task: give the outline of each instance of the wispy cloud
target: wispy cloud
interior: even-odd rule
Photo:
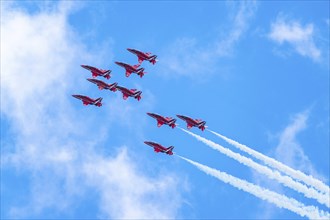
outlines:
[[[165,175],[160,178],[154,178],[146,177],[137,166],[129,157],[127,153],[127,149],[123,148],[118,154],[116,158],[111,159],[101,158],[93,158],[81,168],[86,175],[88,184],[100,191],[101,201],[102,218],[127,219],[170,219],[175,218],[175,212],[172,210],[178,210],[180,203],[180,195],[177,191],[177,186],[178,182],[176,176]]]
[[[174,78],[183,76],[190,77],[196,77],[196,75],[207,75],[214,71],[212,67],[215,60],[215,56],[214,52],[209,48],[202,48],[199,44],[198,39],[188,38],[179,38],[174,42],[166,48],[166,52],[161,55],[162,59],[159,63],[164,70],[163,71],[166,77]],[[202,79],[199,77],[197,78],[200,80]]]
[[[202,74],[204,78],[214,73],[216,69],[212,68],[221,57],[228,57],[232,56],[235,46],[239,41],[243,35],[248,29],[250,23],[257,9],[257,3],[254,1],[243,1],[238,3],[234,3],[236,7],[234,10],[234,17],[229,18],[230,28],[224,30],[221,36],[215,36],[213,40],[207,43],[202,43],[196,38],[188,38],[183,36],[175,40],[172,44],[168,45],[162,55],[161,62],[158,64],[162,65],[162,71],[166,76],[171,77],[185,76],[201,80],[201,78],[195,76],[199,76]]]
[[[254,13],[255,15],[257,9],[257,5],[256,1],[242,1],[239,5],[238,9],[235,15],[232,20],[232,27],[227,35],[224,39],[220,39],[216,44],[216,54],[219,56],[229,56],[232,54],[235,44],[239,41],[243,34],[247,31],[249,27],[249,23],[254,16]]]
[[[291,120],[285,128],[276,135],[279,142],[275,149],[275,153],[274,157],[278,160],[291,167],[295,169],[298,169],[317,178],[326,182],[326,178],[322,175],[317,172],[308,157],[305,153],[297,138],[297,136],[307,128],[307,122],[311,111],[306,110],[301,112],[294,115]],[[275,188],[279,191],[284,190],[282,186],[278,184],[273,186],[268,180],[258,173],[254,172],[254,178],[258,181],[262,182],[266,185]],[[276,211],[271,207],[266,204],[262,204],[262,206],[268,206],[269,218],[275,218]],[[327,192],[329,192],[329,188],[327,188]],[[267,215],[266,212],[262,214]],[[264,217],[263,215],[258,217]]]
[[[321,179],[325,179],[325,177],[319,174],[315,169],[312,163],[307,156],[304,151],[302,147],[297,139],[297,135],[304,130],[307,126],[307,122],[310,113],[307,110],[303,112],[294,115],[291,122],[280,132],[279,137],[279,143],[275,150],[275,155],[277,159],[281,161],[290,166],[303,171]]]
[[[32,15],[11,5],[7,5],[1,9],[1,115],[8,121],[13,137],[3,137],[12,141],[9,148],[1,149],[1,170],[19,169],[20,174],[30,176],[28,187],[26,195],[16,195],[23,197],[27,197],[29,202],[21,206],[16,204],[9,204],[10,208],[0,216],[7,218],[42,218],[49,212],[78,214],[72,210],[72,204],[77,204],[84,197],[88,197],[88,191],[94,188],[98,190],[100,200],[95,202],[104,218],[175,218],[180,205],[180,192],[177,186],[180,179],[168,173],[152,178],[145,174],[141,168],[124,148],[116,153],[113,149],[111,156],[104,156],[100,149],[105,146],[108,135],[107,130],[111,124],[105,123],[98,123],[97,119],[104,108],[100,109],[86,107],[87,111],[79,111],[73,106],[71,92],[83,88],[79,82],[85,83],[85,78],[78,79],[74,73],[83,61],[100,60],[99,55],[90,53],[81,41],[78,34],[73,31],[68,22],[68,18],[74,7],[71,3],[62,2],[51,6],[52,10],[40,10]],[[104,119],[111,122],[114,117],[119,117],[121,109],[113,108],[116,113],[107,114],[103,111]],[[128,106],[127,111],[121,114],[134,114]],[[5,190],[15,190],[7,184]],[[133,187],[132,183],[139,183],[139,186]],[[162,207],[163,201],[168,207]],[[1,200],[2,204],[9,201]]]
[[[319,61],[321,56],[321,50],[315,44],[315,40],[314,24],[311,23],[304,25],[299,22],[300,21],[287,19],[281,15],[277,17],[276,21],[271,24],[271,29],[268,37],[272,40],[281,45],[286,43],[292,47],[296,52],[302,56],[310,58],[315,61]]]

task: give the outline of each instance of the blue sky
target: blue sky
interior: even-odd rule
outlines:
[[[222,154],[176,128],[165,127],[157,128],[156,123],[146,112],[153,112],[167,116],[181,114],[206,120],[209,129],[246,145],[293,168],[319,179],[329,185],[329,5],[328,1],[273,2],[235,1],[160,1],[66,1],[60,2],[20,1],[1,1],[1,219],[8,219],[185,219],[299,219],[304,217],[249,194],[206,174],[178,157],[155,153],[143,141],[154,141],[167,146],[174,145],[177,154],[297,200],[305,204],[329,212],[329,208]],[[122,94],[99,90],[85,79],[92,77],[80,64],[85,64],[112,70],[112,77],[108,82],[142,90],[142,98],[139,102],[134,99],[122,100]],[[113,62],[118,61],[136,64],[138,59],[125,48],[133,48],[158,54],[158,62],[154,65],[143,63],[147,73],[142,79],[134,74],[127,78],[123,69]],[[211,133],[193,128],[191,131],[245,156],[250,157]],[[79,94],[104,98],[103,107],[85,106],[71,94]],[[178,119],[179,126],[185,128],[184,122]]]

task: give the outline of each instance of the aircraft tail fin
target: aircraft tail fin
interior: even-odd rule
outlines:
[[[144,74],[148,73],[143,71],[143,70],[140,72],[138,72],[138,74],[141,78],[145,75]]]
[[[171,152],[174,148],[174,146],[171,146],[165,149],[167,150],[165,151],[166,153]]]
[[[99,106],[103,105],[102,104],[102,101],[103,99],[104,98],[100,97],[96,99],[94,103]]]
[[[202,125],[198,127],[203,131],[209,126],[205,126],[205,124]]]

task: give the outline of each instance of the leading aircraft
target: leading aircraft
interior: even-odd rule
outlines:
[[[149,52],[142,52],[138,50],[129,48],[127,48],[128,51],[136,55],[137,55],[138,59],[138,62],[141,63],[145,60],[149,61],[150,63],[155,64],[157,62],[156,57],[157,59],[157,55],[153,55]]]
[[[159,144],[154,142],[146,141],[144,143],[152,147],[153,147],[155,152],[158,153],[160,152],[165,153],[169,155],[173,155],[172,149],[173,151],[174,147],[175,146],[171,146],[166,148]]]
[[[89,81],[97,85],[100,90],[105,89],[106,89],[110,90],[114,92],[117,91],[117,88],[116,88],[118,84],[119,83],[114,82],[116,83],[108,84],[100,80],[94,79],[86,79]]]
[[[99,69],[98,68],[87,65],[82,65],[80,66],[92,72],[92,77],[94,78],[98,76],[102,76],[106,78],[106,79],[110,79],[111,75],[110,77],[111,70],[107,70]]]
[[[200,119],[193,119],[189,117],[181,115],[177,115],[177,117],[183,120],[187,123],[187,128],[190,129],[194,126],[195,127],[197,127],[203,131],[205,130],[206,126],[205,127],[206,121],[204,121]]]
[[[126,72],[126,77],[129,77],[132,73],[136,73],[138,75],[142,78],[143,76],[146,72],[144,72],[145,69],[143,67],[139,68],[140,66],[140,64],[132,65],[134,66],[121,62],[114,62],[118,65],[124,68],[125,68]]]
[[[100,107],[102,106],[102,99],[101,97],[96,99],[93,99],[89,97],[81,95],[71,95],[74,97],[81,100],[82,101],[84,105],[94,105]]]
[[[123,99],[125,100],[129,97],[132,97],[138,100],[139,102],[141,98],[142,91],[138,91],[137,89],[128,89],[124,87],[120,86],[116,86],[117,89],[121,91],[123,95]]]
[[[157,121],[157,126],[160,127],[164,124],[165,124],[173,128],[177,127],[176,126],[175,121],[176,123],[176,119],[170,118],[172,117],[167,117],[161,116],[157,114],[153,113],[146,113],[150,116],[156,119]]]

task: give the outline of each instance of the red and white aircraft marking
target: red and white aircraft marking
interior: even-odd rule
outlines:
[[[138,102],[141,98],[142,91],[138,91],[137,89],[128,89],[124,87],[120,86],[116,86],[117,89],[121,91],[123,95],[123,99],[125,100],[129,97],[132,97],[138,100]]]
[[[190,129],[194,126],[195,127],[197,127],[203,131],[205,130],[206,126],[205,127],[206,121],[204,121],[200,119],[193,119],[189,117],[181,115],[177,115],[177,117],[183,120],[187,123],[187,128]]]
[[[86,79],[89,81],[97,85],[100,90],[101,90],[105,89],[110,90],[114,92],[117,91],[117,88],[116,88],[118,84],[119,83],[108,84],[100,80],[94,79]]]
[[[169,155],[173,155],[172,149],[173,151],[174,147],[174,146],[167,147],[167,148],[157,143],[148,141],[145,141],[144,143],[152,147],[153,147],[155,152],[158,153],[160,152],[165,153]]]
[[[99,69],[98,68],[87,65],[82,65],[80,66],[92,72],[92,77],[94,78],[98,76],[102,76],[108,79],[110,79],[111,75],[110,77],[111,70],[107,70]]]
[[[114,62],[118,65],[124,68],[125,68],[126,72],[126,77],[129,77],[132,73],[136,73],[138,75],[142,78],[145,73],[146,75],[146,72],[144,72],[145,69],[141,67],[142,68],[138,68],[140,67],[140,64],[132,65],[134,66],[121,62]]]
[[[101,97],[96,99],[93,99],[89,97],[81,95],[71,95],[74,97],[82,101],[84,105],[94,105],[100,107],[102,106],[102,99]]]
[[[148,52],[142,52],[138,50],[129,48],[127,48],[128,51],[136,55],[137,55],[138,58],[138,62],[141,63],[145,60],[149,61],[150,63],[155,64],[157,61],[157,55],[152,55],[152,53]]]
[[[167,117],[161,116],[157,114],[153,113],[146,113],[150,116],[156,119],[157,121],[157,126],[160,127],[164,124],[165,124],[173,128],[177,127],[176,126],[175,121],[176,123],[176,119],[170,118],[172,117]]]

